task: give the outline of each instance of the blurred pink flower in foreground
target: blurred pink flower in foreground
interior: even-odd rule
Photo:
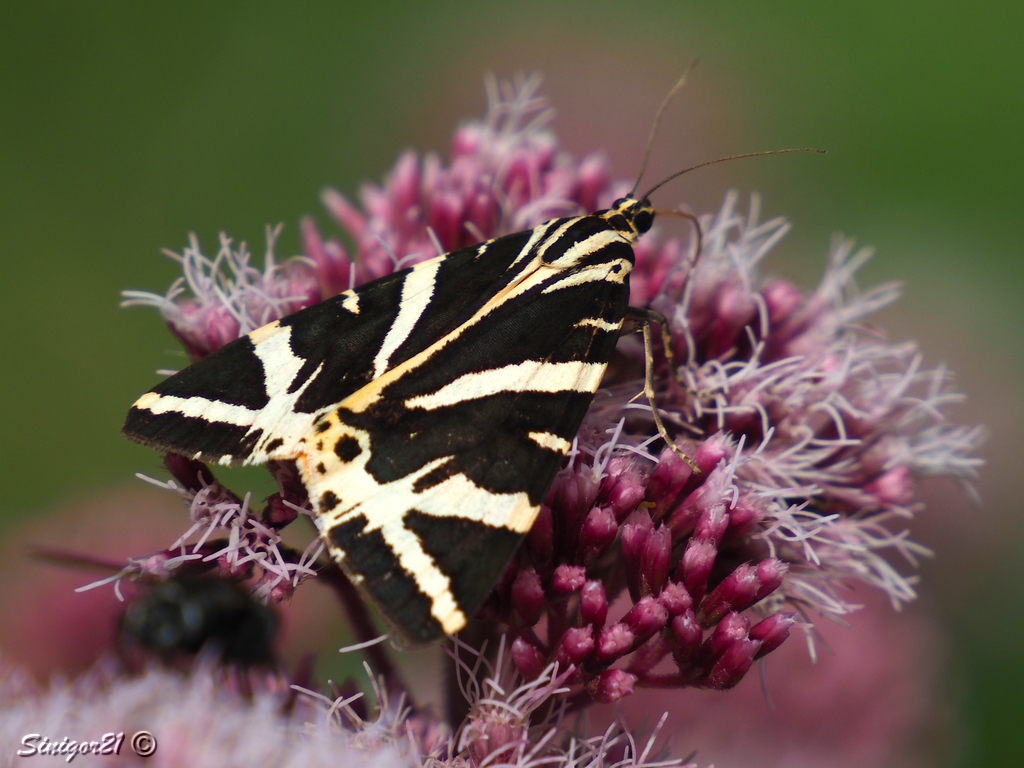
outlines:
[[[499,681],[511,662],[527,686],[517,706],[481,707],[479,694],[467,712],[453,700],[454,749],[477,765],[507,759],[522,765],[556,750],[566,761],[566,732],[546,736],[535,728],[595,702],[614,702],[642,687],[732,688],[758,660],[782,645],[794,627],[811,632],[809,611],[836,618],[856,610],[844,588],[857,581],[882,590],[895,606],[914,598],[912,583],[891,560],[895,554],[912,566],[923,550],[903,528],[918,509],[916,485],[926,475],[948,475],[967,482],[976,472],[980,430],[950,425],[945,410],[958,399],[944,369],[925,371],[913,343],[890,344],[861,324],[866,316],[898,298],[894,284],[858,294],[852,276],[869,254],[836,240],[820,287],[808,296],[785,280],[763,281],[758,265],[789,228],[781,218],[761,223],[756,197],[744,214],[731,194],[718,212],[700,217],[704,246],[649,234],[638,243],[630,301],[666,315],[686,390],[673,384],[662,359],[656,400],[678,443],[702,471],[696,473],[659,439],[641,392],[642,357],[634,339],[625,338],[535,525],[483,612],[466,637],[501,639],[503,655],[490,678]],[[195,238],[180,256],[185,276],[164,296],[127,291],[126,304],[156,305],[194,360],[262,324],[342,290],[453,248],[610,205],[629,185],[614,183],[600,154],[572,162],[545,127],[548,115],[531,79],[515,87],[491,85],[488,118],[457,130],[448,166],[435,157],[404,153],[384,185],[362,187],[360,209],[335,191],[324,192],[325,205],[353,242],[352,253],[336,239],[324,239],[310,219],[301,224],[306,255],[277,264],[270,233],[264,269],[251,267],[247,250],[224,237],[216,259],[204,257]],[[165,552],[133,560],[117,578],[159,578],[183,568],[211,568],[222,577],[247,579],[262,598],[281,601],[323,566],[317,544],[300,553],[282,544],[278,531],[309,510],[304,491],[288,464],[270,467],[279,489],[261,510],[216,482],[209,469],[179,457],[167,457],[171,488],[189,505],[193,526]],[[370,653],[391,695],[400,687],[382,650]],[[411,711],[409,723],[433,722],[424,711]]]

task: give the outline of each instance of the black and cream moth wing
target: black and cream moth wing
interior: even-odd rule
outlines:
[[[126,436],[151,447],[221,464],[260,464],[275,458],[292,458],[298,439],[307,433],[318,415],[369,382],[388,361],[383,357],[389,332],[399,318],[401,301],[418,301],[406,283],[407,276],[417,269],[428,269],[432,262],[426,262],[341,294],[262,327],[226,345],[156,386],[131,407],[123,431]]]
[[[134,405],[124,429],[128,437],[163,449],[225,463],[296,459],[331,553],[406,640],[420,644],[458,630],[480,605],[533,519],[595,392],[614,347],[627,305],[636,229],[619,208],[600,214],[552,221],[529,230],[438,257],[282,319],[228,345],[159,385]]]
[[[303,478],[320,514],[318,523],[335,558],[412,642],[425,642],[461,628],[484,599],[530,525],[596,391],[616,341],[626,305],[630,250],[615,254],[603,237],[598,257],[590,264],[580,255],[590,247],[577,240],[594,222],[583,218],[575,230],[563,232],[563,242],[582,244],[570,256],[576,268],[546,265],[539,255],[467,322],[364,387],[318,421],[308,449],[298,459]]]

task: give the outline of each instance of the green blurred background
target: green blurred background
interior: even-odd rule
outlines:
[[[1019,4],[927,2],[789,3],[591,2],[446,3],[242,2],[151,4],[106,2],[5,4],[0,23],[0,203],[4,296],[0,304],[2,437],[0,448],[0,535],[75,500],[133,481],[133,472],[156,468],[155,455],[117,436],[128,403],[157,380],[154,370],[183,364],[155,311],[117,309],[121,288],[165,290],[177,272],[160,248],[180,250],[193,230],[211,253],[222,229],[262,254],[264,225],[285,222],[279,255],[298,253],[298,217],[311,212],[328,232],[334,231],[317,198],[326,183],[353,194],[362,179],[380,179],[404,146],[445,151],[454,125],[484,112],[483,74],[543,71],[562,143],[575,155],[604,148],[622,178],[634,174],[654,108],[686,64],[699,54],[701,65],[664,122],[651,177],[712,157],[753,150],[810,145],[827,148],[829,155],[766,158],[718,166],[680,180],[660,193],[663,205],[686,201],[698,212],[715,207],[728,188],[761,191],[767,215],[786,214],[796,226],[768,266],[809,286],[818,278],[831,232],[839,230],[879,249],[861,282],[905,279],[905,300],[878,320],[894,339],[918,338],[930,365],[948,361],[969,401],[955,417],[991,427],[981,482],[982,509],[942,482],[924,490],[931,505],[914,530],[939,556],[923,566],[922,603],[946,631],[943,690],[962,726],[947,765],[1005,767],[1024,755],[1024,571],[1015,565],[1024,555],[1019,512],[1023,303],[1020,224],[1024,197],[1024,7]]]

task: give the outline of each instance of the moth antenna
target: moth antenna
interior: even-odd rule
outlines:
[[[633,197],[646,170],[654,141],[656,137],[663,114],[665,110],[673,98],[684,85],[688,77],[699,61],[699,56],[690,64],[676,83],[663,100],[656,113],[654,118],[642,161],[640,170],[636,180],[627,197]]]
[[[794,148],[738,154],[703,162],[674,173],[662,180],[638,199],[646,199],[655,191],[670,181],[682,175],[694,170],[707,166],[731,160],[763,156],[793,153],[801,153],[805,152],[821,154],[825,154],[827,150],[807,147],[802,148]]]
[[[702,251],[703,243],[703,233],[699,220],[694,214],[674,209],[662,210],[656,208],[655,213],[658,216],[669,216],[681,218],[688,220],[693,226],[696,232],[697,240],[696,248],[691,265],[695,265]]]

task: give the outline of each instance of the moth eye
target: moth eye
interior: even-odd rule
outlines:
[[[644,210],[639,210],[633,217],[633,223],[639,233],[645,233],[650,229],[653,223],[654,216],[650,211]]]

